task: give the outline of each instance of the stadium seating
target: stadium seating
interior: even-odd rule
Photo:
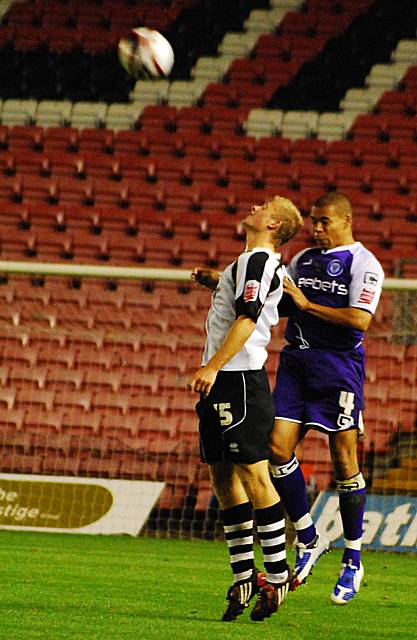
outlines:
[[[388,275],[393,275],[398,261],[416,254],[417,220],[413,197],[416,190],[415,117],[416,68],[376,69],[369,77],[374,93],[346,96],[345,113],[290,113],[265,109],[275,90],[294,78],[304,63],[314,60],[327,44],[370,6],[370,2],[337,3],[344,11],[332,14],[334,2],[305,3],[303,14],[288,12],[275,33],[233,34],[223,40],[219,56],[197,64],[191,102],[175,102],[173,85],[164,80],[137,87],[125,79],[122,91],[131,90],[132,105],[107,104],[92,94],[88,100],[70,70],[85,60],[75,46],[90,56],[83,83],[105,87],[103,76],[91,69],[92,59],[108,61],[109,50],[135,17],[140,23],[152,16],[154,24],[166,29],[189,2],[174,2],[161,20],[148,3],[100,3],[101,22],[97,23],[95,3],[54,3],[54,10],[46,13],[41,2],[14,6],[0,34],[0,44],[9,42],[18,28],[17,51],[31,53],[33,71],[41,69],[40,45],[50,47],[52,83],[61,77],[73,93],[72,103],[56,101],[56,94],[38,100],[14,101],[6,91],[15,89],[12,81],[4,88],[0,132],[1,259],[192,268],[197,262],[221,268],[242,249],[242,231],[238,223],[248,207],[279,191],[307,213],[313,199],[327,190],[339,189],[353,195],[356,234],[382,261]],[[179,287],[158,283],[153,291],[119,282],[115,291],[99,282],[83,282],[81,288],[64,287],[48,277],[34,285],[30,280],[0,284],[0,401],[2,405],[2,470],[167,480],[160,507],[182,509],[191,490],[197,490],[197,507],[208,508],[212,494],[197,462],[198,440],[193,398],[184,390],[187,377],[199,365],[203,340],[203,321],[209,301],[208,291],[179,292]],[[367,426],[369,442],[383,452],[400,425],[412,430],[414,413],[415,354],[411,345],[387,343],[392,331],[392,300],[374,321],[375,331],[368,339]],[[318,488],[326,488],[331,481],[331,466],[321,438],[308,435],[299,456]],[[309,230],[283,251],[286,260],[309,242]],[[359,115],[347,108],[360,101],[376,112]],[[278,346],[270,360],[272,382]],[[32,20],[41,20],[45,32],[33,27]]]

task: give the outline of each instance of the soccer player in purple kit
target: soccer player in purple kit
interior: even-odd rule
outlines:
[[[290,263],[284,285],[289,317],[285,335],[288,345],[282,350],[274,395],[276,415],[270,462],[270,471],[276,488],[295,528],[297,536],[295,569],[296,585],[303,583],[322,554],[328,550],[330,544],[318,534],[310,514],[304,477],[294,451],[299,442],[310,428],[317,429],[328,434],[330,451],[334,469],[345,543],[340,574],[331,596],[333,602],[340,605],[350,602],[358,593],[364,572],[360,557],[364,512],[366,500],[366,486],[358,465],[357,444],[359,434],[363,431],[362,412],[364,408],[363,388],[365,379],[365,356],[362,342],[380,298],[384,276],[383,269],[373,254],[352,237],[352,208],[348,197],[333,191],[316,201],[312,208],[311,218],[316,246],[299,252]]]

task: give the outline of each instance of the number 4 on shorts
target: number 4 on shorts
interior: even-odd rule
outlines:
[[[354,423],[354,419],[351,414],[354,408],[354,393],[345,391],[340,391],[339,404],[344,411],[338,415],[337,425],[342,428],[350,427]]]

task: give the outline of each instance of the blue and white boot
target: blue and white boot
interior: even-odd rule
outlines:
[[[294,574],[291,590],[295,590],[297,587],[306,582],[307,578],[311,573],[313,568],[322,555],[329,551],[329,541],[318,533],[313,542],[307,545],[301,543],[297,543],[296,548],[296,556]]]
[[[339,605],[344,605],[348,603],[356,596],[359,591],[364,574],[364,569],[361,562],[358,568],[350,562],[348,564],[342,563],[342,567],[339,576],[339,578],[331,595],[332,602]]]

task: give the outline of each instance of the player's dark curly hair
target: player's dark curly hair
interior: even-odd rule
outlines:
[[[352,215],[352,206],[350,201],[344,194],[337,192],[330,192],[319,198],[314,202],[313,207],[318,208],[322,208],[328,206],[333,206],[338,213],[342,215],[347,214]]]

